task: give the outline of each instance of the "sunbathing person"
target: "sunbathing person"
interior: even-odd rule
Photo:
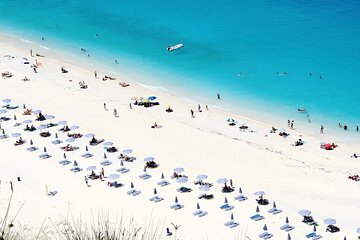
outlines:
[[[303,220],[301,221],[309,225],[315,224],[317,223],[313,220],[312,216],[304,216]]]
[[[304,144],[305,143],[301,140],[303,139],[300,139],[296,141],[295,142],[294,146],[300,146]]]
[[[350,157],[358,158],[359,156],[355,153]]]
[[[61,147],[62,150],[67,151],[71,151],[75,150],[74,147],[70,146],[70,144],[65,145],[67,146]]]
[[[123,87],[127,87],[131,85],[125,82],[121,82],[121,83],[118,84],[122,86]]]
[[[167,107],[166,112],[169,112],[167,113],[173,112],[173,110],[169,105],[168,108]]]
[[[42,137],[47,137],[51,136],[50,132],[46,131],[48,132],[41,132],[40,135]]]
[[[99,178],[100,176],[95,174],[95,173],[93,170],[92,172],[89,176],[90,179],[95,180]]]
[[[19,140],[18,140],[13,144],[16,146],[21,145],[25,143],[25,142],[20,136]]]
[[[203,194],[198,197],[200,199],[213,199],[214,197],[214,195],[212,194]]]
[[[98,140],[94,137],[93,137],[89,143],[91,144],[89,145],[95,146],[93,145],[98,145],[100,143],[104,141],[104,139]]]
[[[222,192],[227,192],[225,193],[229,192],[233,192],[234,190],[234,188],[230,186],[229,186],[225,183],[224,187],[222,188]]]
[[[36,117],[36,121],[45,121],[46,119],[44,115],[40,112],[37,118]]]
[[[170,177],[173,178],[182,178],[180,177],[188,178],[188,176],[179,174],[175,172],[174,172],[172,176]]]
[[[259,196],[259,199],[256,199],[257,203],[260,205],[268,205],[269,203],[269,201],[268,200],[263,198],[263,196]]]
[[[26,109],[23,113],[23,115],[31,115],[31,113],[32,109]]]
[[[147,161],[145,167],[148,168],[154,168],[158,167],[158,164],[154,161],[149,161],[148,163]]]
[[[106,149],[106,151],[111,153],[116,152],[119,150],[115,147],[113,146],[111,147]]]
[[[277,130],[273,125],[272,128],[270,132],[271,133],[275,133]]]
[[[59,131],[66,132],[70,131],[70,127],[69,129],[68,125],[65,125],[63,128],[59,129]]]
[[[68,132],[67,136],[75,139],[80,138],[83,136],[82,134],[78,133],[71,134],[69,133]]]
[[[38,53],[36,53],[36,56],[39,57],[45,57],[45,56]]]
[[[290,135],[290,134],[287,133],[283,131],[279,133],[279,136],[281,136],[285,138],[286,137]]]

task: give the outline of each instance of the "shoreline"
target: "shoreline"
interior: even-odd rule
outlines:
[[[288,114],[287,118],[284,112],[275,111],[273,113],[263,107],[259,107],[263,101],[250,98],[246,99],[236,108],[234,104],[227,106],[230,101],[226,96],[222,96],[224,99],[220,102],[215,99],[217,93],[213,92],[214,98],[210,99],[205,96],[199,95],[195,92],[190,92],[183,88],[175,86],[175,90],[171,90],[169,86],[165,88],[160,85],[151,85],[150,83],[139,80],[142,79],[150,79],[156,84],[161,84],[159,77],[151,76],[150,77],[137,73],[132,69],[125,69],[120,66],[121,62],[117,65],[112,65],[110,61],[106,62],[92,58],[88,58],[77,53],[61,52],[57,49],[48,48],[41,45],[41,41],[33,41],[27,40],[18,36],[7,33],[1,33],[0,40],[4,37],[12,41],[18,41],[19,45],[24,44],[22,47],[25,52],[25,45],[45,51],[53,59],[65,59],[65,63],[78,65],[81,61],[80,67],[88,69],[101,69],[109,75],[120,76],[123,80],[136,85],[136,87],[144,88],[147,90],[161,93],[171,97],[174,97],[189,104],[194,104],[195,106],[199,103],[204,107],[206,103],[212,108],[224,114],[226,118],[231,115],[240,122],[244,120],[248,121],[261,122],[270,128],[274,125],[286,129],[286,123],[287,119],[295,119],[295,126],[300,132],[313,137],[319,137],[318,133],[321,125],[317,120],[312,120],[311,124],[308,123],[304,113],[297,112],[295,108],[291,113],[287,108]],[[337,142],[343,142],[347,144],[353,144],[356,139],[360,138],[360,132],[355,131],[355,125],[349,125],[349,130],[345,131],[337,127],[337,124],[334,119],[330,120],[331,126],[325,125],[325,133]],[[276,109],[276,105],[272,104],[265,107],[270,107]],[[53,43],[53,44],[55,48],[57,43]],[[314,124],[319,124],[319,126],[314,126]],[[103,56],[99,59],[105,59]]]
[[[250,236],[257,236],[265,222],[252,223],[248,217],[255,212],[253,191],[263,190],[269,193],[269,198],[277,203],[296,226],[295,238],[300,238],[311,230],[302,223],[297,211],[303,208],[310,208],[321,225],[320,233],[325,234],[322,221],[325,217],[336,217],[342,230],[341,234],[355,235],[355,224],[352,220],[358,216],[359,202],[353,193],[359,190],[359,185],[347,179],[348,174],[353,174],[360,171],[357,160],[349,157],[357,147],[356,142],[349,144],[337,143],[341,146],[332,152],[320,149],[318,143],[324,139],[334,139],[327,134],[319,137],[301,134],[298,130],[287,130],[291,135],[284,139],[277,135],[269,133],[271,125],[210,107],[209,111],[195,112],[195,118],[190,118],[190,108],[196,110],[197,104],[188,102],[173,96],[141,87],[129,80],[130,88],[121,88],[117,83],[124,80],[116,74],[117,81],[103,81],[93,78],[93,70],[77,64],[74,65],[55,57],[37,58],[44,64],[35,75],[30,67],[22,64],[19,60],[29,55],[29,49],[5,43],[0,49],[1,54],[16,53],[14,61],[1,59],[1,71],[11,71],[16,75],[11,78],[1,80],[0,98],[13,98],[15,105],[25,103],[33,109],[42,109],[45,113],[54,114],[57,120],[66,120],[73,124],[80,125],[81,133],[93,132],[100,137],[114,142],[119,149],[133,148],[139,160],[132,173],[133,179],[125,175],[120,178],[127,190],[132,180],[143,192],[144,196],[134,199],[123,193],[128,190],[113,191],[99,182],[93,182],[94,187],[86,188],[83,181],[83,174],[75,175],[66,169],[60,167],[52,161],[43,161],[25,151],[12,146],[12,139],[0,143],[0,148],[4,155],[4,160],[0,162],[0,175],[7,180],[14,179],[19,175],[25,180],[17,185],[23,192],[19,197],[27,200],[35,209],[39,209],[34,221],[40,223],[49,208],[54,215],[70,205],[81,210],[103,206],[115,211],[121,208],[127,208],[127,215],[137,215],[141,220],[145,210],[147,215],[154,213],[158,219],[165,219],[167,227],[169,220],[184,225],[182,236],[186,239],[207,239],[205,233],[217,240],[219,237],[229,239],[248,227]],[[184,167],[191,178],[188,184],[195,190],[187,196],[175,192],[180,185],[173,180],[169,190],[157,189],[167,199],[165,204],[157,206],[150,205],[146,198],[154,192],[152,182],[146,182],[138,179],[137,175],[142,172],[144,157],[153,156],[159,161],[161,169],[150,172],[156,182],[163,171],[168,179],[175,167]],[[199,203],[210,212],[209,218],[195,219],[191,214],[196,205],[198,190],[191,182],[198,174],[206,173],[214,184],[215,200]],[[233,195],[219,194],[220,186],[215,181],[222,176],[233,180],[237,188],[241,186],[250,199],[244,206],[234,202]],[[218,206],[224,202],[224,197],[228,197],[229,201],[236,206],[234,213],[241,223],[241,229],[229,230],[222,225],[229,218],[230,212],[220,212]],[[134,107],[130,110],[128,105],[131,97],[156,95],[161,105],[152,108]],[[266,214],[266,222],[277,237],[282,236],[278,229],[285,217],[285,213],[276,218]],[[251,130],[243,132],[227,124],[226,119],[235,116],[240,119],[245,119]],[[50,199],[42,195],[45,183],[59,190],[59,198]],[[186,207],[182,213],[168,210],[176,194]],[[105,101],[110,109],[116,108],[121,117],[115,119],[110,112],[102,110]],[[298,148],[290,145],[299,137],[305,139],[305,146]],[[48,150],[57,154],[56,161],[61,159],[59,149],[50,145]],[[78,81],[84,81],[89,85],[89,89],[79,89]],[[60,69],[65,62],[70,74],[61,74]],[[39,147],[48,144],[46,140],[37,138],[36,143]],[[22,218],[31,218],[32,209],[26,209]],[[104,149],[95,150],[98,162],[102,157]],[[167,105],[171,105],[175,111],[170,114],[165,112]],[[155,122],[164,127],[157,129],[149,128]],[[79,163],[86,168],[90,163],[79,159]],[[338,239],[339,235],[327,235],[326,239]],[[31,80],[27,82],[21,81],[25,74]],[[99,75],[110,74],[106,71],[98,71]],[[81,141],[80,149],[84,148],[86,143]],[[4,127],[13,128],[8,124],[4,123]],[[70,155],[76,159],[78,155]],[[267,214],[265,208],[261,210]]]

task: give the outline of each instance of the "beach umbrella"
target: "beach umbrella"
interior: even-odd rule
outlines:
[[[84,135],[86,136],[84,137],[88,138],[92,138],[96,135],[92,133],[89,133]]]
[[[7,110],[5,109],[1,109],[0,112],[0,114],[3,114],[7,112]]]
[[[109,146],[113,145],[113,142],[109,142],[109,141],[102,144],[105,146]]]
[[[69,128],[72,130],[76,130],[80,127],[76,125],[72,126]]]
[[[200,191],[207,191],[211,188],[207,185],[201,185],[199,188]]]
[[[360,233],[360,227],[358,228],[357,229],[357,233]]]
[[[42,110],[36,110],[32,111],[33,113],[38,114],[42,112]]]
[[[2,102],[5,103],[10,103],[11,101],[11,99],[3,99]]]
[[[52,115],[47,115],[46,113],[44,117],[48,120],[53,119],[56,117]]]
[[[131,188],[134,188],[134,185],[132,181],[131,184]]]
[[[96,169],[96,166],[90,166],[85,169],[88,171],[92,171]]]
[[[289,223],[289,220],[287,216],[285,222],[288,223]]]
[[[324,223],[328,225],[332,225],[336,224],[336,220],[332,218],[328,218],[324,220]]]
[[[289,233],[288,234],[287,240],[291,240],[291,237]]]
[[[120,166],[124,166],[124,164],[122,160],[120,162]]]
[[[302,216],[310,216],[311,215],[311,211],[304,209],[305,210],[300,210],[298,213]]]
[[[259,206],[256,207],[256,212],[259,213],[260,211]]]
[[[78,166],[78,164],[76,160],[75,160],[73,164],[73,166],[76,166],[74,167]]]
[[[177,177],[176,182],[177,182],[182,184],[187,182],[188,180],[188,178],[182,177],[178,178]]]
[[[200,209],[200,206],[198,202],[197,205],[197,209]]]
[[[45,146],[43,150],[45,151],[43,152],[47,152],[47,150]]]
[[[228,118],[227,121],[228,122],[234,122],[236,121],[232,118]]]
[[[12,133],[11,136],[14,137],[20,137],[21,135],[21,133]]]
[[[69,142],[74,142],[75,140],[75,139],[71,137],[69,138],[68,138],[64,141]]]
[[[59,121],[58,124],[59,125],[66,125],[67,123],[67,121],[61,120],[63,121]]]
[[[204,174],[197,176],[197,179],[201,181],[207,178],[208,176]]]
[[[41,130],[39,131],[46,129],[48,127],[45,125],[40,125],[37,129]]]
[[[109,179],[116,179],[120,177],[120,175],[116,174],[110,174],[109,177]]]
[[[155,187],[154,189],[154,195],[158,194],[157,193],[157,191]]]
[[[175,199],[175,203],[178,203],[178,199],[176,195]]]
[[[134,151],[131,149],[126,149],[121,152],[126,155],[133,153],[132,152]]]
[[[149,95],[148,100],[152,101],[156,99],[158,97],[154,96],[150,96]]]
[[[31,139],[30,141],[30,145],[33,145],[33,141]]]
[[[258,191],[253,194],[256,196],[262,196],[266,194],[264,191]]]
[[[163,173],[161,175],[161,179],[165,179],[165,177]]]
[[[264,231],[267,231],[268,229],[266,223],[263,228]]]
[[[106,159],[107,159],[107,157],[106,153],[104,153],[103,158]]]
[[[32,120],[28,119],[26,120],[24,120],[23,123],[25,124],[29,124],[33,122]]]
[[[184,168],[180,167],[177,168],[176,169],[175,167],[174,172],[178,174],[184,172]]]
[[[217,180],[217,183],[222,184],[224,184],[228,182],[229,181],[225,178],[221,178]]]
[[[149,162],[154,161],[154,157],[147,157],[144,159],[145,162]]]
[[[227,197],[225,197],[224,202],[224,203],[228,203],[228,201]]]
[[[17,118],[15,114],[14,116],[14,120],[17,120]]]

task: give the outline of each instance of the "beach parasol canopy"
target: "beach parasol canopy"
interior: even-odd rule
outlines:
[[[231,122],[229,123],[234,122],[236,121],[232,118],[228,118],[227,121],[227,122]]]
[[[298,213],[302,216],[310,216],[311,215],[311,211],[309,210],[303,209],[305,210],[300,210]]]
[[[324,220],[324,223],[328,225],[332,225],[336,224],[336,220],[332,218],[328,218]]]
[[[72,130],[77,130],[79,127],[80,126],[74,125],[69,128]]]
[[[42,110],[36,110],[32,111],[34,114],[38,114],[42,112]]]
[[[63,120],[61,121],[60,122],[59,120],[58,125],[66,125],[67,123],[67,121]]]
[[[178,174],[184,172],[184,168],[180,167],[177,168],[176,169],[175,167],[174,172]]]
[[[181,178],[177,178],[176,181],[178,183],[186,183],[188,180],[188,178],[184,177],[179,177]]]
[[[44,117],[48,120],[50,119],[54,119],[56,117],[52,115],[47,115],[46,113]]]
[[[5,109],[1,109],[0,112],[0,114],[3,114],[7,112],[7,110]]]
[[[211,188],[207,185],[201,185],[199,188],[200,191],[207,191]]]
[[[253,194],[256,196],[262,196],[266,194],[264,191],[258,191]]]
[[[3,99],[2,102],[5,103],[10,103],[11,101],[11,99]]]
[[[131,100],[135,101],[139,99],[138,97],[131,97]]]
[[[96,168],[96,166],[90,166],[85,169],[88,171],[94,171]]]
[[[48,127],[45,125],[40,125],[37,129],[41,131],[42,130],[46,129]]]
[[[110,174],[109,177],[109,179],[116,179],[120,177],[120,175],[116,174]]]
[[[221,178],[217,180],[217,183],[222,184],[224,184],[228,182],[229,181],[225,178]]]
[[[75,139],[71,137],[69,138],[68,138],[64,141],[69,142],[74,142],[75,140]]]
[[[147,157],[144,159],[145,162],[149,162],[154,161],[154,157]]]
[[[148,100],[152,101],[156,99],[158,97],[154,96],[150,96],[149,95]]]
[[[92,133],[88,133],[84,135],[86,136],[84,137],[88,138],[92,138],[96,135]]]
[[[125,149],[121,152],[126,155],[133,153],[132,152],[134,151],[131,149]]]
[[[11,136],[14,137],[20,137],[21,135],[21,133],[12,133]]]
[[[28,119],[26,120],[24,120],[23,123],[25,124],[29,124],[33,122],[32,120]]]
[[[109,146],[113,145],[113,142],[108,141],[108,142],[103,143],[104,146]]]
[[[201,181],[206,179],[208,176],[204,174],[197,176],[196,178]]]
[[[357,229],[357,233],[359,233],[360,235],[360,227],[358,228]]]

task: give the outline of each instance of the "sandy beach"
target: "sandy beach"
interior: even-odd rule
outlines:
[[[49,226],[71,216],[87,219],[102,213],[108,213],[114,218],[134,219],[141,227],[150,223],[158,225],[165,239],[165,227],[174,232],[171,222],[182,226],[177,231],[177,239],[239,239],[243,235],[256,240],[266,224],[274,239],[287,239],[287,232],[280,230],[287,216],[295,228],[290,232],[292,239],[304,239],[314,228],[301,222],[303,218],[298,212],[303,209],[311,210],[314,219],[318,222],[317,233],[325,239],[357,239],[356,229],[360,226],[360,182],[350,180],[347,176],[360,174],[359,158],[350,157],[355,153],[359,154],[360,142],[335,142],[339,147],[330,151],[320,148],[320,142],[333,143],[336,136],[317,132],[306,136],[301,129],[290,130],[284,118],[284,124],[273,126],[291,134],[285,138],[271,132],[271,120],[254,119],[221,110],[210,105],[207,111],[205,107],[206,102],[195,103],[139,85],[136,79],[110,73],[105,69],[79,60],[71,55],[42,48],[34,43],[26,43],[8,35],[0,35],[0,72],[10,71],[14,76],[0,79],[0,99],[11,99],[10,104],[20,106],[1,115],[12,119],[0,123],[10,138],[0,140],[0,218],[7,207],[10,194],[9,182],[14,182],[14,192],[10,215],[14,217],[21,206],[14,225],[36,236],[41,225]],[[56,117],[43,123],[67,121],[69,126],[79,126],[73,133],[94,133],[97,138],[112,142],[119,151],[115,153],[106,153],[111,165],[104,167],[105,181],[89,180],[90,188],[85,184],[84,177],[91,173],[85,169],[90,166],[96,166],[96,174],[100,173],[105,150],[102,143],[95,147],[89,146],[89,150],[94,156],[87,159],[81,157],[90,140],[84,136],[73,142],[66,142],[67,135],[58,131],[61,126],[49,128],[51,136],[46,138],[39,136],[39,130],[25,133],[23,120],[32,119],[36,128],[41,122],[34,122],[36,115],[22,116],[24,103],[28,109],[41,110]],[[119,153],[125,149],[132,149],[136,161],[123,163],[130,171],[121,175],[116,181],[122,183],[124,187],[116,188],[107,186],[110,174],[114,174],[120,166]],[[65,153],[70,161],[76,161],[83,170],[76,174],[68,170],[74,165],[63,166],[57,163],[63,159],[64,151],[58,148],[68,143],[80,149]],[[193,183],[200,174],[209,175],[205,181],[214,184],[206,194],[214,194],[214,200],[197,199],[203,192]],[[144,97],[155,96],[160,105],[147,108],[134,105],[133,97]],[[143,172],[145,157],[154,157],[158,167],[146,171],[152,177],[145,180],[138,178]],[[185,168],[183,174],[189,177],[187,183],[177,183],[171,176],[177,167]],[[333,233],[326,232],[325,218],[335,218],[341,232]],[[230,194],[221,192],[223,185],[216,182],[221,178],[231,179],[235,188]],[[258,191],[265,191],[270,205],[259,206],[253,194]],[[11,137],[11,133],[20,133],[26,143],[19,146],[12,144],[19,138]],[[232,228],[224,226],[232,213],[239,226]],[[127,195],[131,182],[142,193],[136,196]],[[198,203],[208,214],[202,217],[193,216]],[[153,196],[154,187],[164,200],[157,203],[148,200]],[[254,221],[249,218],[256,214],[257,205],[264,220]],[[248,199],[242,202],[235,200],[240,188]],[[26,151],[31,138],[39,150],[32,152]],[[158,185],[162,172],[170,184],[163,187]],[[174,204],[175,196],[184,207],[178,210],[169,208]],[[228,211],[220,209],[226,199],[234,208]],[[273,207],[273,200],[282,213],[272,214],[267,211]],[[48,159],[39,159],[44,147],[52,157]],[[181,193],[176,190],[183,186],[191,188],[191,193]],[[63,143],[57,145],[52,144],[56,132]],[[244,120],[249,128],[243,131],[238,130]],[[305,142],[303,146],[292,146],[300,138]],[[238,121],[234,127],[229,125],[228,118]],[[54,196],[48,196],[46,190],[59,192]],[[83,81],[88,86],[82,90],[78,84]],[[37,74],[30,66],[37,62]],[[121,87],[119,82],[127,82],[131,86]],[[106,75],[117,79],[102,81]],[[174,110],[170,113],[165,111],[169,105]],[[118,117],[113,116],[114,109],[118,112]],[[156,121],[158,128],[150,128]],[[35,57],[36,52],[46,57]],[[202,112],[198,112],[198,104],[201,105]],[[191,108],[194,112],[194,119],[190,114]],[[16,121],[23,125],[14,127]],[[61,73],[62,67],[69,72]],[[98,78],[93,77],[96,70]],[[30,57],[30,48],[34,56]],[[26,76],[30,81],[23,81]],[[104,110],[104,102],[108,110]]]

